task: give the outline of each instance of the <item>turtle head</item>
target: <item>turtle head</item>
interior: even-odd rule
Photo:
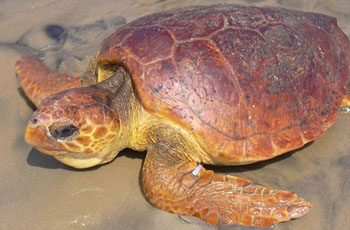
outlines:
[[[52,95],[45,99],[33,114],[27,125],[25,135],[25,139],[27,143],[32,145],[41,152],[51,155],[60,161],[75,168],[86,168],[111,161],[118,153],[123,148],[122,143],[118,143],[118,139],[120,135],[120,123],[117,114],[110,107],[111,100],[103,90],[95,86],[81,88],[64,91],[60,93]]]

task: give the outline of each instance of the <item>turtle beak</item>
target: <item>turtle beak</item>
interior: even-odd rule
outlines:
[[[46,154],[50,155],[54,155],[55,153],[56,152],[61,150],[62,146],[58,143],[52,140],[48,137],[46,127],[41,125],[35,125],[35,126],[29,122],[26,128],[25,133],[25,140],[28,144],[33,146],[39,151]]]
[[[29,125],[27,125],[25,132],[25,140],[29,145],[38,146],[42,145],[42,143],[45,143],[46,137],[43,133],[44,133],[43,127],[42,126],[36,127],[32,127]]]

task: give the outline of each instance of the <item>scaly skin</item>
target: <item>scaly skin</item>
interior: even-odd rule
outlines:
[[[210,170],[205,170],[203,167],[195,177],[192,173],[197,166],[197,162],[189,162],[183,163],[168,157],[169,151],[164,152],[157,146],[148,149],[148,153],[144,164],[142,180],[146,197],[158,208],[174,213],[182,215],[198,217],[211,224],[220,224],[224,225],[233,223],[236,224],[260,226],[272,226],[277,223],[300,217],[310,210],[311,204],[299,198],[292,192],[271,189],[256,185],[247,180],[229,175],[217,174]]]
[[[82,76],[78,74],[62,74],[48,68],[39,60],[32,56],[24,56],[17,61],[15,65],[16,70],[21,86],[24,91],[26,95],[37,107],[41,104],[42,100],[53,94],[69,89],[73,88],[77,88],[87,86],[96,82],[91,76]]]
[[[149,129],[148,134],[149,138],[146,158],[144,164],[142,172],[142,181],[145,195],[148,200],[158,208],[180,215],[193,216],[200,218],[205,221],[212,224],[237,224],[259,226],[271,226],[275,224],[300,217],[306,213],[311,209],[311,204],[299,198],[293,192],[272,189],[256,185],[245,179],[239,178],[234,176],[214,173],[212,170],[208,170],[201,168],[195,176],[194,174],[199,163],[203,162],[203,156],[199,155],[200,160],[196,160],[195,155],[201,152],[195,139],[187,134],[183,129],[169,125],[153,119],[152,122],[155,125]]]

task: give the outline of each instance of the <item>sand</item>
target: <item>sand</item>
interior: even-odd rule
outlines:
[[[242,226],[211,226],[192,218],[184,218],[156,209],[145,200],[140,185],[140,172],[145,154],[128,150],[123,151],[114,161],[109,164],[89,170],[75,170],[65,166],[51,157],[40,153],[24,142],[23,136],[25,125],[33,110],[33,106],[25,100],[19,88],[14,69],[14,63],[21,55],[32,54],[41,56],[49,67],[72,73],[84,71],[91,56],[95,54],[101,40],[120,26],[142,15],[183,6],[199,4],[210,4],[211,1],[151,0],[135,1],[127,0],[119,1],[63,0],[59,1],[49,0],[8,0],[0,2],[0,112],[1,116],[0,135],[0,229],[182,229],[186,230],[203,229],[256,229]],[[246,178],[265,186],[293,191],[313,204],[312,210],[303,218],[278,225],[274,229],[347,229],[350,225],[350,178],[350,114],[340,114],[336,123],[321,138],[301,149],[269,161],[248,166],[232,167],[214,167],[215,170]],[[288,8],[324,13],[337,17],[340,26],[350,37],[350,2],[346,0],[301,0],[291,1],[286,0],[272,1],[247,0],[245,1],[215,1],[258,5],[281,6]],[[44,30],[51,30],[51,38]]]

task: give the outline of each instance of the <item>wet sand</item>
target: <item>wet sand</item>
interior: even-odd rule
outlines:
[[[23,54],[36,54],[43,58],[50,67],[66,72],[84,72],[89,60],[96,52],[99,44],[106,36],[125,23],[143,15],[164,10],[190,5],[210,4],[212,1],[161,1],[107,1],[70,0],[54,1],[26,1],[13,0],[0,2],[0,86],[0,111],[1,117],[0,136],[0,229],[185,229],[257,229],[252,227],[234,226],[210,226],[194,218],[180,217],[157,209],[148,203],[143,196],[140,184],[140,172],[145,153],[134,152],[126,149],[112,163],[88,170],[75,170],[64,165],[49,156],[43,155],[24,142],[23,137],[25,125],[33,110],[33,106],[25,100],[17,82],[14,67],[15,61]],[[293,191],[313,204],[312,210],[302,218],[278,225],[274,229],[347,229],[350,225],[350,198],[349,194],[350,186],[350,114],[340,114],[336,123],[321,138],[301,149],[269,161],[247,166],[231,167],[213,167],[216,171],[229,173],[233,175],[246,178],[264,186]],[[286,0],[272,1],[248,0],[244,1],[216,1],[218,2],[276,6],[328,14],[337,17],[339,26],[350,36],[350,2],[346,0],[300,0],[292,1]]]

